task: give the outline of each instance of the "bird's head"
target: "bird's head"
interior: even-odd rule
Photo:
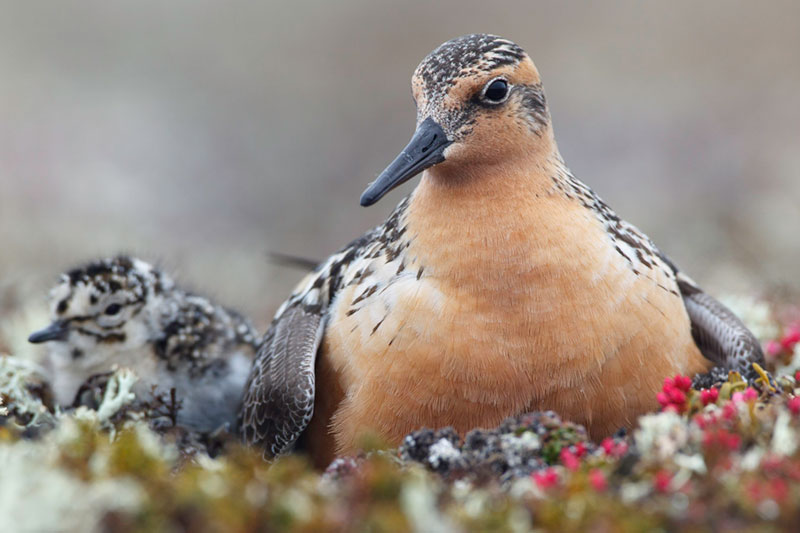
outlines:
[[[513,42],[493,35],[473,34],[454,39],[443,44],[428,55],[415,70],[412,80],[412,90],[417,109],[417,128],[409,144],[361,196],[361,206],[371,206],[390,190],[430,167],[457,172],[468,167],[478,167],[550,150],[552,146],[552,134],[549,115],[538,72],[529,56]]]
[[[140,260],[124,256],[96,261],[69,271],[61,276],[58,283],[50,292],[51,325],[31,334],[28,340],[32,343],[48,343],[50,358],[57,366],[70,365],[93,367],[99,362],[107,360],[109,366],[114,363],[113,353],[141,347],[148,341],[150,328],[148,308],[153,306],[163,292],[172,288],[172,282],[150,265]]]

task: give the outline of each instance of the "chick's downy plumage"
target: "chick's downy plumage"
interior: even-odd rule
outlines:
[[[585,426],[597,439],[633,423],[638,415],[657,407],[655,398],[665,376],[703,372],[713,364],[744,371],[763,358],[758,342],[736,317],[689,279],[640,230],[623,220],[587,186],[572,175],[558,151],[538,71],[526,53],[510,40],[478,33],[446,42],[426,57],[413,74],[412,87],[417,110],[417,129],[410,143],[361,196],[361,205],[371,205],[396,186],[422,172],[420,183],[383,223],[326,260],[302,281],[278,312],[261,346],[248,383],[241,414],[245,440],[265,446],[267,456],[284,453],[300,438],[321,465],[336,454],[356,452],[362,434],[372,431],[394,445],[414,428],[453,426],[460,434],[477,427],[494,427],[508,415],[550,409]]]
[[[182,290],[166,274],[140,259],[124,256],[95,261],[65,273],[50,293],[52,323],[46,328],[31,334],[29,341],[46,344],[49,376],[57,402],[63,405],[71,405],[79,388],[90,378],[123,366],[132,369],[138,377],[134,392],[144,400],[152,394],[169,394],[173,388],[180,405],[178,424],[197,430],[210,431],[226,425],[233,426],[244,383],[255,352],[258,336],[250,322],[237,313],[217,305],[206,298]]]

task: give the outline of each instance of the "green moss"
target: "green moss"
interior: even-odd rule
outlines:
[[[547,440],[543,445],[542,450],[542,455],[547,464],[552,465],[558,464],[560,454],[562,449],[578,443],[581,440],[573,428],[569,427],[560,428],[550,434]]]

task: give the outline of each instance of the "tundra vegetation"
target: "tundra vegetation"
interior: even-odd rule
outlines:
[[[584,429],[549,412],[512,417],[497,428],[458,435],[446,428],[422,429],[408,436],[397,450],[365,439],[366,454],[336,459],[325,472],[315,471],[301,455],[286,456],[270,464],[222,430],[209,434],[191,433],[174,425],[179,401],[165,392],[141,400],[130,391],[137,378],[126,368],[88,384],[77,407],[55,408],[37,362],[37,352],[23,341],[39,317],[23,307],[0,312],[0,526],[0,531],[197,531],[243,532],[266,531],[557,531],[738,530],[781,531],[796,527],[800,509],[800,310],[784,301],[741,298],[726,300],[763,342],[771,375],[748,384],[736,373],[716,372],[702,379],[667,375],[657,400],[662,409],[641,417],[634,429],[591,443]]]

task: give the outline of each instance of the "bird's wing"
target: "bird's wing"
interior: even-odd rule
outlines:
[[[693,338],[704,356],[718,365],[731,370],[735,370],[746,376],[753,375],[752,362],[764,366],[764,356],[759,341],[733,312],[720,302],[700,289],[694,281],[678,269],[664,254],[660,254],[662,259],[675,273],[677,284],[690,320]]]
[[[277,315],[260,346],[246,386],[240,417],[240,428],[247,443],[263,445],[266,455],[274,457],[288,451],[308,424],[313,414],[315,391],[315,378],[314,367],[316,355],[324,327],[324,317],[320,306],[306,305],[300,300],[289,304]]]
[[[262,446],[266,457],[273,457],[289,452],[313,416],[315,393],[315,361],[324,331],[329,304],[343,285],[347,267],[355,265],[381,243],[379,238],[386,230],[381,226],[361,237],[330,257],[302,280],[290,298],[279,308],[271,325],[260,345],[247,382],[239,415],[239,427],[246,443]]]

